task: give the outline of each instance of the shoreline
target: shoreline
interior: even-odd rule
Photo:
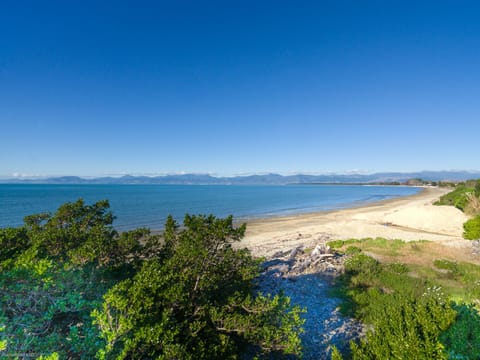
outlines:
[[[251,250],[254,256],[271,256],[276,252],[302,245],[310,248],[321,242],[353,238],[372,238],[381,237],[389,239],[399,239],[407,241],[422,240],[428,240],[438,242],[451,247],[463,247],[468,246],[468,241],[462,238],[463,224],[469,218],[456,208],[448,206],[436,206],[432,204],[441,196],[452,189],[426,187],[417,194],[392,199],[388,199],[337,210],[332,210],[283,216],[277,216],[247,220],[247,229],[245,237],[239,242],[238,247],[246,247]]]
[[[416,188],[420,189],[418,193],[407,195],[397,195],[393,197],[384,199],[371,201],[367,200],[359,200],[349,203],[342,204],[334,207],[323,209],[316,209],[306,210],[301,208],[289,210],[283,210],[279,212],[265,213],[240,217],[235,217],[234,221],[239,224],[246,223],[248,224],[256,222],[262,222],[266,220],[281,218],[282,219],[307,215],[326,213],[351,209],[361,208],[385,202],[393,201],[399,199],[403,199],[419,195],[429,188],[425,186],[394,185],[381,185],[359,184],[354,184],[354,186],[377,187],[385,186],[386,187],[390,187],[394,186],[397,187]],[[310,185],[343,186],[349,186],[353,184],[291,184],[294,185]]]

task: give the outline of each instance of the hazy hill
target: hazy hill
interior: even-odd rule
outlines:
[[[0,181],[6,183],[33,183],[56,184],[140,184],[193,185],[219,185],[223,184],[240,185],[275,185],[321,183],[341,183],[345,184],[360,183],[403,182],[410,179],[417,178],[433,181],[461,181],[476,178],[480,178],[480,172],[454,171],[421,171],[423,172],[403,173],[398,172],[366,174],[339,174],[307,175],[303,174],[289,175],[270,174],[227,177],[217,177],[206,174],[189,174],[156,176],[152,177],[148,176],[137,176],[127,175],[120,177],[111,177],[85,178],[74,176],[68,176],[37,179],[22,179],[14,178]]]

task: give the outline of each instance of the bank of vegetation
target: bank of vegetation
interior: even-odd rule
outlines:
[[[224,218],[186,215],[182,225],[169,216],[162,236],[152,234],[147,228],[119,233],[113,227],[114,217],[106,200],[89,205],[80,200],[62,205],[54,214],[38,214],[26,217],[22,227],[0,229],[0,357],[26,359],[206,359],[301,358],[302,310],[282,294],[274,296],[259,293],[254,283],[260,272],[260,260],[254,259],[248,251],[233,249],[232,244],[244,237],[245,225],[235,227],[232,217]],[[330,241],[331,248],[349,255],[343,275],[337,279],[332,295],[343,299],[342,311],[368,325],[369,330],[364,338],[351,344],[351,351],[343,354],[333,348],[332,359],[480,359],[480,261],[445,253],[437,244],[425,241],[409,242],[381,239]],[[442,198],[441,202],[451,201],[468,193],[456,189],[458,195]],[[470,190],[477,196],[478,182]]]
[[[470,180],[468,181],[457,184],[453,191],[442,196],[434,205],[447,205],[454,206],[471,217],[464,225],[464,239],[475,240],[480,239],[480,180]]]
[[[359,341],[351,344],[351,352],[343,355],[334,350],[333,359],[372,359],[480,359],[480,264],[471,262],[454,260],[455,256],[446,259],[441,256],[442,250],[435,244],[427,241],[411,242],[395,241],[383,239],[352,240],[331,242],[332,247],[351,255],[345,264],[345,274],[338,279],[333,295],[343,298],[342,311],[347,315],[357,318],[370,326],[366,337]]]
[[[232,359],[244,357],[278,357],[301,354],[301,345],[298,335],[301,331],[300,308],[290,306],[289,299],[280,294],[274,297],[255,293],[253,281],[259,274],[259,261],[252,258],[247,250],[234,250],[230,244],[244,236],[245,226],[234,227],[231,217],[221,219],[210,216],[186,216],[181,228],[171,217],[167,221],[163,238],[153,235],[145,228],[118,234],[112,226],[114,218],[106,200],[88,206],[82,200],[62,205],[54,215],[42,214],[26,217],[24,227],[0,229],[0,358],[77,359]]]

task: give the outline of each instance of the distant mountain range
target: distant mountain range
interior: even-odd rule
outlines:
[[[152,184],[175,185],[273,185],[331,183],[346,184],[353,184],[360,183],[364,184],[377,183],[404,182],[411,179],[421,179],[429,181],[460,181],[477,178],[480,178],[480,172],[454,171],[421,171],[423,172],[401,173],[390,172],[369,174],[341,174],[307,175],[302,174],[292,175],[286,175],[272,174],[226,177],[216,177],[206,174],[191,174],[156,176],[152,177],[148,176],[133,176],[129,175],[118,177],[85,178],[74,176],[68,176],[37,179],[24,179],[16,178],[1,180],[2,183],[56,184]]]

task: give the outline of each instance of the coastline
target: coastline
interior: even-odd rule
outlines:
[[[441,196],[451,189],[426,187],[418,193],[413,195],[364,204],[356,207],[336,210],[248,220],[246,236],[237,246],[249,248],[254,256],[271,256],[276,252],[302,245],[308,247],[312,247],[321,242],[333,240],[356,238],[379,237],[390,239],[400,239],[405,241],[426,240],[438,242],[450,247],[468,247],[468,241],[462,238],[463,223],[469,218],[456,208],[447,206],[436,206],[432,204]]]

